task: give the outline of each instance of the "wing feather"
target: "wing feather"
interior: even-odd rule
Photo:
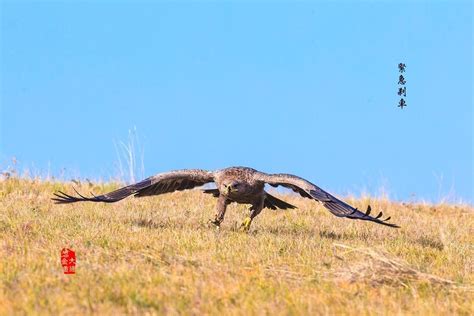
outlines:
[[[214,174],[208,171],[196,169],[190,169],[188,170],[180,170],[163,173],[150,177],[139,182],[102,195],[96,196],[92,194],[92,197],[85,197],[75,190],[78,196],[73,196],[60,191],[54,194],[56,198],[51,198],[58,204],[73,203],[83,201],[112,203],[119,201],[131,195],[138,197],[163,194],[179,190],[184,190],[189,189],[209,183],[214,181]]]
[[[297,176],[289,174],[268,174],[261,172],[255,172],[254,175],[255,180],[262,181],[275,187],[280,186],[289,188],[298,193],[302,196],[316,200],[320,202],[335,216],[353,219],[365,220],[392,227],[400,227],[395,224],[387,223],[390,217],[382,220],[383,213],[381,212],[375,217],[370,216],[371,207],[369,205],[366,213],[362,212],[341,200],[337,198],[310,182]]]

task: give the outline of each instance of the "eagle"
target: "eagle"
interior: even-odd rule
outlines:
[[[302,196],[319,202],[333,214],[338,217],[368,221],[387,226],[398,228],[396,224],[388,223],[390,217],[382,219],[383,213],[381,212],[376,216],[370,216],[371,210],[370,204],[366,211],[362,212],[330,194],[314,184],[300,177],[290,174],[269,174],[246,167],[231,167],[214,171],[209,171],[198,169],[184,169],[157,174],[138,182],[99,196],[85,197],[75,190],[78,196],[74,196],[58,191],[52,199],[58,204],[74,203],[83,201],[113,203],[121,200],[131,195],[138,197],[157,195],[194,188],[213,182],[217,188],[203,190],[204,193],[211,194],[217,198],[216,214],[214,219],[208,222],[219,228],[224,219],[227,207],[231,203],[250,204],[249,215],[243,222],[241,226],[241,230],[248,231],[252,222],[261,212],[265,207],[273,210],[280,209],[293,209],[297,207],[272,195],[265,191],[265,184],[275,187],[281,186],[292,190]]]

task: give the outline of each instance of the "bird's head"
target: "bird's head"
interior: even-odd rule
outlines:
[[[239,191],[240,188],[241,190],[241,183],[234,181],[233,182],[225,183],[224,184],[224,190],[228,193],[240,192]]]

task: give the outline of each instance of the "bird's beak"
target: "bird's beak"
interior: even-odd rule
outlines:
[[[238,190],[236,189],[231,185],[228,185],[227,188],[227,192],[230,193],[235,192]]]

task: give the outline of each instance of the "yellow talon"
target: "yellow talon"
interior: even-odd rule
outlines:
[[[248,231],[250,227],[250,225],[252,221],[253,220],[249,217],[246,217],[243,222],[241,226],[241,229],[244,231]]]
[[[220,227],[220,222],[216,220],[209,220],[208,222],[208,226],[212,226],[217,228],[218,230]]]

